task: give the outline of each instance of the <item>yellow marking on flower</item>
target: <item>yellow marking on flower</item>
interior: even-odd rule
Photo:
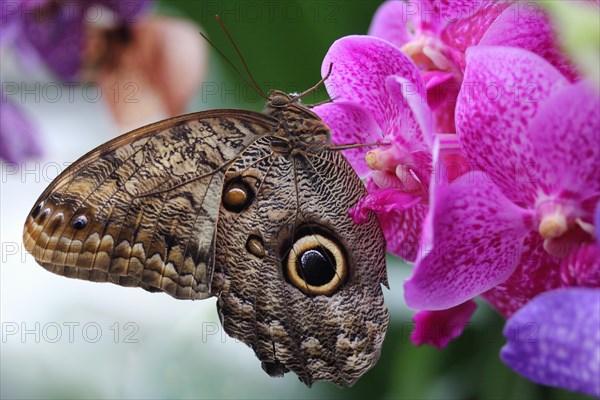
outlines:
[[[420,36],[416,39],[408,42],[401,47],[401,51],[402,51],[407,55],[418,65],[424,67],[428,70],[435,69],[435,66],[431,59],[426,55],[424,51],[424,47],[426,46],[427,40],[424,36]]]
[[[422,67],[429,71],[451,71],[453,68],[451,63],[444,54],[444,44],[437,38],[426,35],[420,35],[415,39],[404,44],[400,49],[413,60],[417,65]]]
[[[567,231],[568,227],[566,218],[563,214],[559,212],[555,212],[555,213],[544,216],[539,226],[539,232],[541,236],[545,239],[551,239],[559,237],[563,235]]]
[[[402,161],[400,157],[396,148],[393,146],[386,149],[377,149],[369,151],[365,156],[365,160],[367,164],[371,170],[380,171],[385,171],[394,172],[396,168]]]

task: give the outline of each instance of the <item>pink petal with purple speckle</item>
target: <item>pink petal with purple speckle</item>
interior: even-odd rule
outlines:
[[[421,95],[420,91],[416,91],[411,83],[402,77],[395,75],[391,75],[386,78],[385,83],[387,90],[397,107],[397,111],[394,119],[389,121],[389,126],[393,129],[386,132],[386,136],[394,138],[394,142],[403,144],[404,148],[410,151],[417,151],[430,149],[433,133],[432,116],[425,97]]]
[[[368,221],[370,211],[380,214],[385,214],[397,211],[404,211],[410,209],[416,204],[421,201],[421,197],[406,193],[396,188],[378,189],[377,190],[365,196],[353,207],[349,210],[349,214],[353,217],[355,223],[363,223]]]
[[[404,2],[395,0],[390,0],[382,4],[377,10],[373,17],[368,34],[388,41],[396,46],[401,47],[405,44],[413,39],[415,33],[411,33],[409,27],[415,27],[419,20],[414,20],[417,13],[413,12],[412,8]]]
[[[600,288],[600,245],[596,243],[587,243],[580,246],[578,249],[562,260],[560,273],[561,281],[564,286],[593,287]]]
[[[537,193],[535,168],[536,164],[532,145],[528,137],[529,124],[538,111],[542,103],[568,82],[555,68],[546,61],[533,53],[518,48],[483,46],[477,46],[469,49],[467,53],[467,66],[461,91],[459,95],[456,111],[456,127],[465,155],[475,168],[485,171],[501,189],[503,193],[513,201],[532,205]]]
[[[410,15],[415,14],[420,21],[420,29],[430,31],[436,34],[440,31],[449,23],[454,21],[468,19],[482,7],[487,5],[488,1],[474,0],[411,0],[406,7],[408,9],[406,13]]]
[[[424,77],[427,83],[427,102],[434,114],[435,119],[434,124],[434,131],[438,133],[456,133],[454,114],[458,95],[462,83],[454,73],[450,74],[437,72],[424,73]],[[437,78],[434,74],[438,74]]]
[[[571,81],[577,80],[578,74],[574,66],[560,50],[558,41],[555,36],[550,18],[540,5],[533,3],[517,3],[508,8],[498,17],[481,38],[480,45],[494,45],[516,47],[531,51],[546,59]]]
[[[418,253],[422,224],[428,210],[428,205],[419,202],[404,210],[397,210],[379,213],[378,216],[382,229],[386,238],[387,250],[391,253],[411,262],[415,260]],[[380,190],[372,179],[368,179],[366,185],[369,193],[376,193]]]
[[[539,384],[554,386],[572,391],[585,393],[592,396],[600,397],[600,289],[576,288],[554,290],[541,294],[516,313],[507,322],[503,330],[508,342],[501,350],[500,356],[503,361],[518,373]]]
[[[422,224],[425,219],[429,208],[426,204],[419,203],[404,211],[392,213],[385,216],[381,216],[379,219],[386,238],[388,251],[393,254],[396,255],[409,262],[414,262],[418,256],[420,247],[420,243],[419,239],[422,231]]]
[[[466,16],[462,18],[453,20],[444,28],[440,35],[442,41],[447,44],[454,60],[463,71],[466,65],[465,58],[465,53],[468,47],[477,45],[488,29],[494,22],[499,15],[510,5],[506,2],[487,2],[479,9],[470,16]]]
[[[350,102],[336,102],[320,105],[312,109],[325,123],[331,130],[333,144],[362,144],[382,141],[382,132],[371,116],[358,105]],[[360,177],[364,178],[369,174],[370,170],[366,163],[365,158],[366,152],[372,149],[365,147],[353,148],[342,152]]]
[[[534,145],[537,164],[538,179],[545,194],[558,194],[562,191],[571,192],[570,197],[575,193],[582,199],[600,194],[600,98],[597,92],[589,86],[589,82],[582,82],[564,87],[541,105],[539,112],[531,123],[529,128],[531,140]]]
[[[596,241],[600,246],[600,202],[599,200],[595,208],[594,219],[595,233],[596,237]]]
[[[426,344],[434,346],[440,349],[444,348],[449,342],[461,335],[466,325],[475,311],[477,306],[474,301],[470,300],[455,307],[449,309],[434,311],[420,311],[413,316],[415,327],[411,337],[412,343],[418,346]]]
[[[372,116],[385,134],[398,128],[395,125],[403,114],[387,90],[385,83],[386,78],[391,75],[397,75],[405,79],[410,86],[405,90],[425,98],[425,88],[419,71],[412,61],[400,50],[388,42],[371,36],[348,36],[335,41],[324,58],[321,71],[324,77],[327,73],[332,62],[333,64],[331,76],[325,82],[330,97],[336,101],[348,101],[357,103],[366,109]]]
[[[457,19],[463,19],[471,16],[481,8],[493,2],[489,0],[416,0],[416,3],[420,5],[420,10],[422,15],[429,15],[437,17],[439,16],[430,12],[432,11],[436,11],[443,22],[448,22]]]
[[[424,238],[431,240],[423,243],[425,253],[420,256],[415,265],[413,275],[404,285],[406,302],[409,307],[421,310],[437,310],[450,308],[469,300],[506,280],[514,270],[520,257],[522,243],[528,229],[526,220],[529,216],[528,211],[515,206],[482,172],[472,172],[449,184],[441,184],[435,188],[435,197],[428,219],[430,226],[425,227]]]
[[[517,266],[509,278],[481,296],[487,301],[506,318],[510,317],[514,312],[524,306],[533,298],[541,293],[561,286],[560,275],[560,260],[546,252],[543,247],[543,240],[537,231],[531,231],[523,242],[521,249],[521,255]]]

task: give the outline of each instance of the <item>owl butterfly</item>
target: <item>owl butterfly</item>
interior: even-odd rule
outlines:
[[[216,296],[218,313],[225,332],[251,346],[267,374],[278,377],[291,370],[309,387],[316,379],[351,385],[377,362],[389,319],[380,284],[387,284],[385,265],[385,241],[375,215],[364,224],[356,225],[347,212],[367,191],[340,151],[329,144],[329,130],[316,114],[296,98],[279,91],[271,91],[264,113],[229,109],[193,113],[152,124],[123,135],[87,153],[58,176],[42,194],[27,217],[23,238],[26,248],[45,269],[66,277],[142,288],[151,292],[164,292],[176,298],[196,300]]]

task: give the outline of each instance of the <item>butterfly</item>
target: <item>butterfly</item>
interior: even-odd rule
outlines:
[[[366,223],[355,224],[347,211],[367,194],[363,184],[337,146],[331,145],[329,128],[301,99],[304,94],[294,96],[275,90],[269,93],[264,113],[227,109],[199,112],[164,120],[119,136],[84,155],[58,176],[43,192],[27,217],[22,238],[26,248],[45,269],[63,276],[97,282],[106,282],[168,294],[178,299],[200,300],[216,296],[219,318],[226,332],[252,348],[267,374],[278,377],[291,370],[308,386],[318,379],[351,386],[378,361],[389,318],[382,294],[382,284],[387,286],[385,263],[386,243],[375,214]]]

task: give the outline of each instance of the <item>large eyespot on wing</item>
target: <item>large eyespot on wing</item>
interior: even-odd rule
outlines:
[[[288,282],[307,295],[331,295],[340,288],[348,276],[348,263],[343,246],[334,238],[330,235],[325,235],[319,231],[318,227],[313,228],[309,226],[303,234],[298,232],[294,237],[294,242],[289,249],[285,251],[286,256],[283,263],[284,275]]]
[[[268,375],[278,376],[292,370],[307,386],[320,379],[350,386],[377,362],[387,327],[389,316],[383,301],[382,284],[386,284],[385,271],[385,241],[375,215],[366,224],[356,225],[348,215],[348,209],[367,193],[364,186],[340,153],[329,152],[312,159],[281,155],[265,158],[267,145],[262,153],[249,147],[227,171],[225,181],[243,179],[252,190],[252,201],[237,210],[221,206],[217,236],[218,247],[227,249],[226,253],[217,253],[213,287],[225,332],[252,347]],[[253,184],[252,176],[258,176],[259,183]]]
[[[26,248],[42,266],[52,272],[74,278],[139,287],[152,291],[163,291],[177,298],[198,299],[210,296],[210,285],[214,260],[215,238],[224,170],[246,147],[263,136],[273,134],[274,121],[263,114],[236,110],[217,110],[178,117],[145,127],[119,137],[88,153],[73,164],[51,183],[32,208],[25,224],[23,238]]]

